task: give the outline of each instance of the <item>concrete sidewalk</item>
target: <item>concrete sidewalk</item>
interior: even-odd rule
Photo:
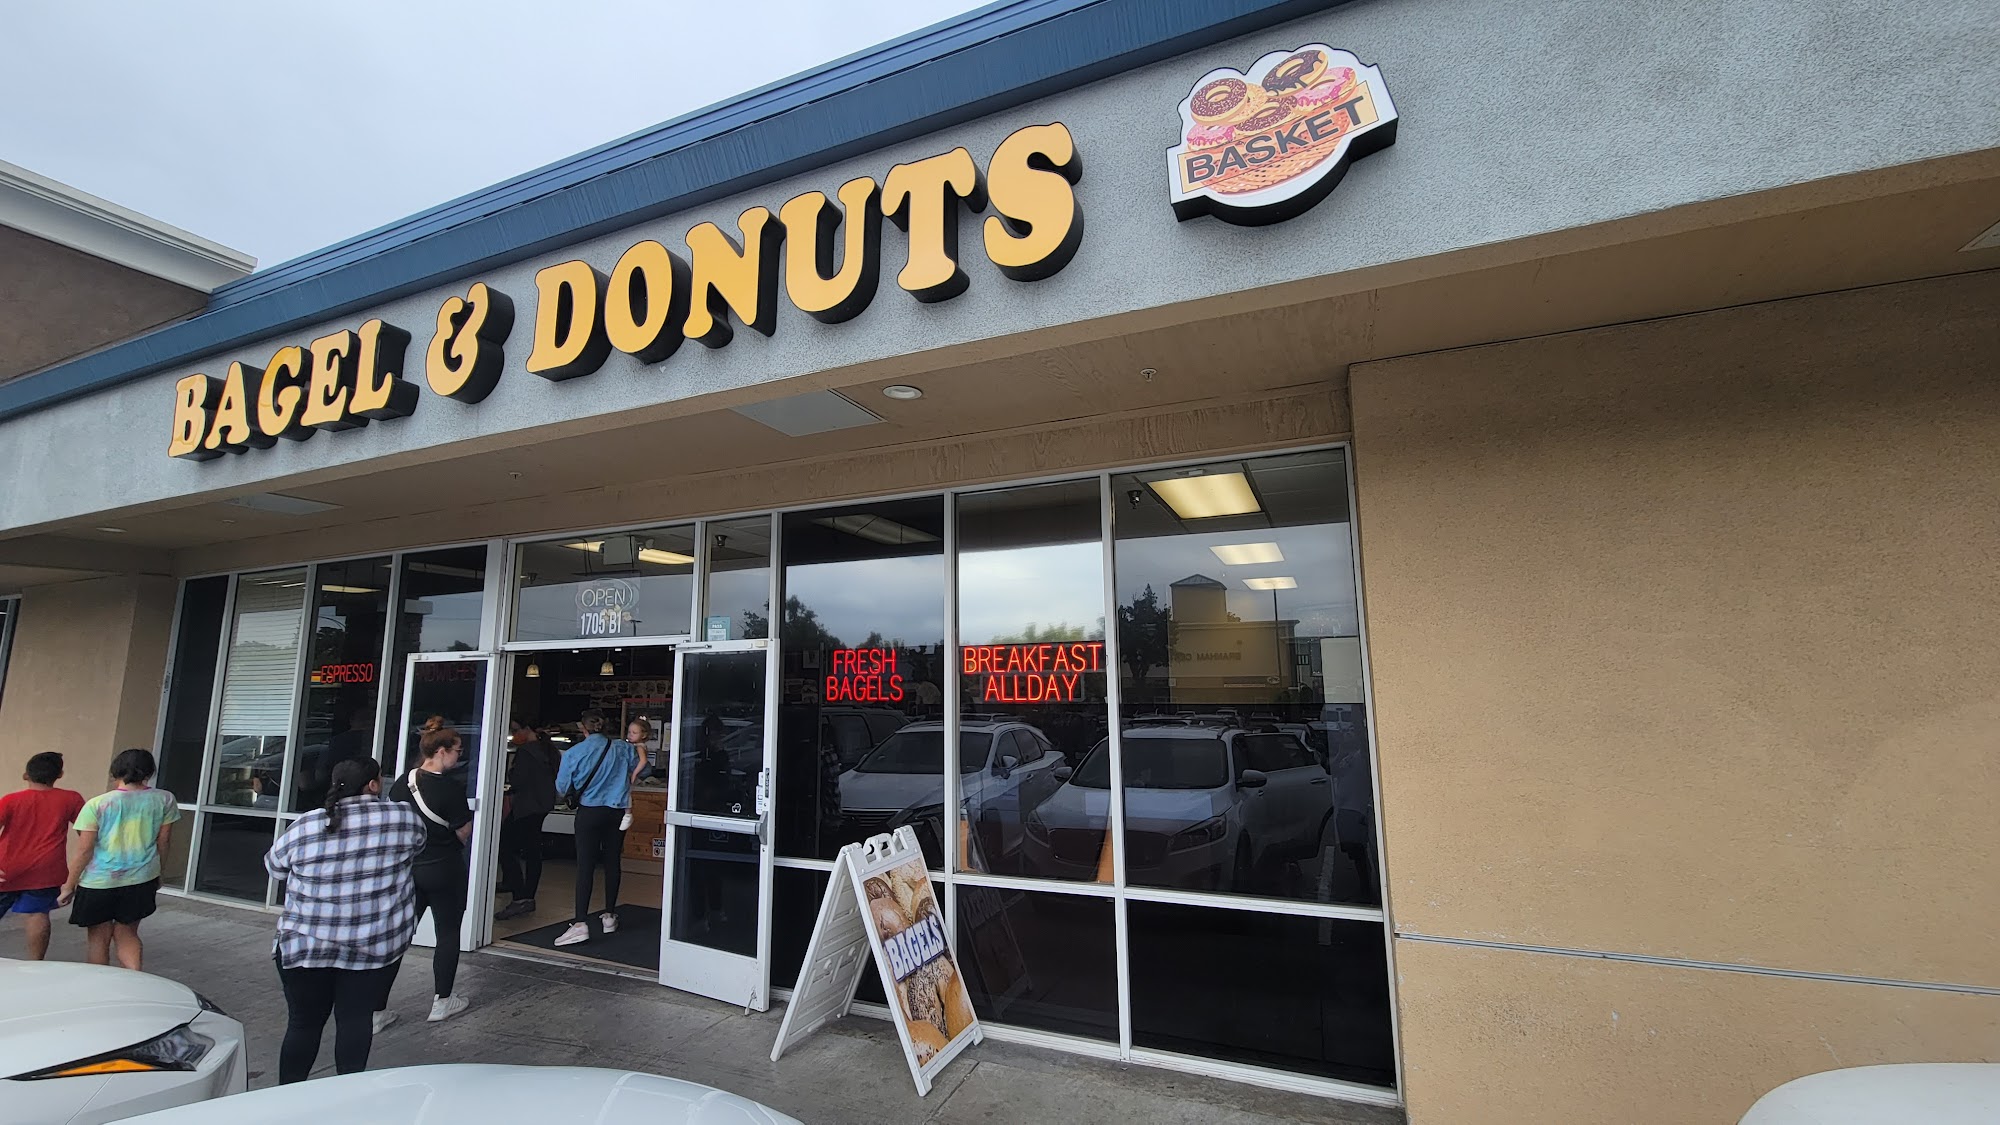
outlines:
[[[584,1065],[648,1071],[713,1085],[756,1099],[813,1125],[879,1125],[884,1122],[1145,1122],[1149,1125],[1274,1125],[1281,1122],[1386,1125],[1403,1121],[1401,1113],[988,1041],[948,1067],[927,1098],[917,1098],[892,1029],[883,1022],[854,1016],[825,1030],[775,1064],[768,1060],[783,1008],[747,1017],[740,1009],[639,980],[488,954],[466,954],[455,991],[473,1002],[466,1014],[438,1025],[427,1024],[431,968],[427,951],[413,949],[399,977],[393,1002],[401,1020],[375,1040],[371,1068],[446,1062]],[[185,982],[212,999],[249,1028],[251,1087],[271,1085],[286,1013],[271,959],[272,916],[163,896],[159,913],[143,925],[147,971]],[[82,960],[82,934],[58,911],[52,958]],[[0,939],[0,955],[20,956],[20,929],[9,923]],[[332,1073],[330,1027],[315,1076]]]

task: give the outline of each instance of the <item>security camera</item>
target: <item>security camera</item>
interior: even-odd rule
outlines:
[[[1136,510],[1140,505],[1143,494],[1141,490],[1136,488],[1128,491],[1126,497],[1131,507]]]

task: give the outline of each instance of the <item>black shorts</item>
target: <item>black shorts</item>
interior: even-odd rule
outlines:
[[[108,889],[78,888],[72,904],[70,919],[71,924],[86,927],[114,922],[133,926],[156,911],[156,893],[160,886],[160,880],[156,878],[144,883]]]

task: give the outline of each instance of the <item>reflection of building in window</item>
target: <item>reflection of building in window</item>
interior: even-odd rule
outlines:
[[[1290,691],[1298,685],[1298,667],[1292,658],[1296,620],[1244,621],[1228,610],[1228,588],[1220,581],[1198,574],[1170,583],[1169,664],[1160,673],[1170,677],[1176,702],[1267,702]]]

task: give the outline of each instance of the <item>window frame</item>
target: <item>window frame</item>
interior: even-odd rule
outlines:
[[[19,595],[0,596],[0,608],[7,610],[0,618],[0,699],[4,697],[12,645],[24,599]]]

